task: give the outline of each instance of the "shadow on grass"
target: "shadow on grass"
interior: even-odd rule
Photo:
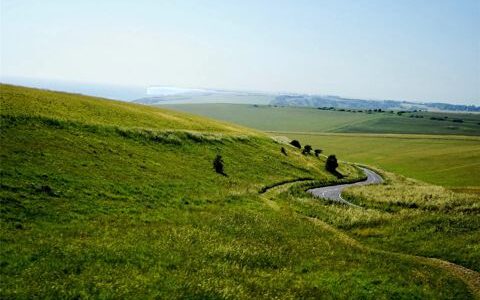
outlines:
[[[327,168],[328,173],[329,172],[335,176],[339,179],[341,179],[345,177],[345,176],[336,170],[328,170]]]

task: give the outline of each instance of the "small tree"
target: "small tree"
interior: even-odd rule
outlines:
[[[299,141],[297,140],[292,140],[290,143],[291,145],[299,149],[301,149],[301,145]]]
[[[214,160],[213,163],[213,167],[217,173],[224,175],[227,175],[224,172],[224,163],[221,155],[217,155]]]
[[[332,173],[335,173],[338,166],[338,164],[337,159],[335,155],[329,155],[326,161],[326,170]]]
[[[315,156],[318,157],[319,157],[319,156],[322,152],[322,150],[320,149],[315,149],[314,152]]]
[[[283,147],[281,147],[281,153],[285,155],[286,157],[287,155],[287,153],[285,148]]]
[[[305,145],[304,149],[303,149],[302,153],[306,155],[306,154],[310,154],[310,153],[312,149],[313,148],[309,145]]]

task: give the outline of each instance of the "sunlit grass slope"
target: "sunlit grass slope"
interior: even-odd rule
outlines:
[[[314,216],[348,233],[354,238],[376,249],[380,249],[407,254],[439,258],[465,266],[479,272],[480,268],[480,197],[475,195],[453,192],[447,189],[387,172],[376,170],[386,180],[385,184],[369,186],[356,186],[347,188],[342,194],[343,198],[359,206],[343,206],[326,201],[318,201],[298,187],[292,189],[282,195],[289,205],[295,205],[297,210],[308,216]]]
[[[35,116],[98,125],[112,125],[131,128],[142,128],[168,130],[192,130],[206,132],[212,132],[245,133],[245,129],[238,126],[195,116],[164,109],[153,108],[145,105],[139,105],[85,96],[81,95],[34,89],[27,89],[9,85],[1,85],[2,108],[2,114],[15,116],[22,115]],[[248,130],[249,134],[254,134],[253,130]]]
[[[241,127],[165,110],[76,95],[1,85],[1,119],[0,294],[1,299],[26,298],[194,298],[202,299],[237,298],[470,298],[471,294],[464,282],[441,269],[399,257],[353,248],[336,236],[289,211],[274,210],[259,192],[262,188],[281,182],[309,178],[328,184],[339,180],[324,171],[324,159],[302,155],[298,149],[278,143],[260,133]],[[226,176],[215,174],[211,162],[218,153],[224,157]],[[340,169],[349,181],[361,176],[353,166],[343,164]],[[287,149],[287,157],[280,152],[281,146]]]

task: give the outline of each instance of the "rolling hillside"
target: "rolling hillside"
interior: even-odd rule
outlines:
[[[324,205],[313,200],[277,201],[275,185],[296,180],[314,180],[312,184],[320,185],[339,183],[338,179],[324,170],[325,158],[301,154],[298,149],[275,141],[263,133],[236,125],[163,109],[70,94],[5,85],[0,85],[1,121],[1,157],[0,295],[2,299],[27,298],[187,298],[195,299],[296,298],[473,298],[472,287],[462,278],[444,268],[414,258],[354,245],[329,227],[321,214]],[[471,268],[478,260],[477,252],[470,254],[435,253],[441,258],[453,258]],[[341,163],[340,172],[346,176],[342,181],[354,181],[363,178],[356,167]],[[218,153],[224,158],[227,177],[213,172],[212,161]],[[463,218],[468,221],[475,209],[467,205]],[[446,220],[448,211],[436,212],[437,220]],[[462,234],[478,231],[475,222]],[[350,208],[338,207],[338,217]],[[422,216],[424,210],[418,209],[413,215]],[[440,232],[437,238],[440,243],[444,237]],[[404,249],[414,255],[416,249]],[[279,151],[285,146],[287,156]],[[394,248],[394,238],[388,248]],[[375,241],[366,241],[376,247]]]
[[[324,150],[326,154],[334,153],[347,160],[376,166],[399,174],[446,187],[466,190],[479,193],[480,189],[480,172],[480,114],[415,112],[399,115],[382,112],[362,113],[357,112],[322,110],[310,108],[278,107],[222,104],[188,104],[183,105],[168,105],[173,109],[194,113],[247,126],[266,131],[275,136],[286,136]],[[463,120],[463,123],[452,122],[459,119]]]

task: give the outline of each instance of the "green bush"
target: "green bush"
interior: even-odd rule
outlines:
[[[214,160],[213,162],[213,166],[216,172],[225,176],[226,176],[225,172],[224,171],[224,162],[221,155],[217,155]]]
[[[303,149],[302,153],[306,155],[311,153],[312,149],[312,146],[310,145],[305,145],[304,149]]]
[[[335,155],[329,155],[326,161],[326,170],[333,173],[336,172],[336,167],[337,169],[338,165],[337,159]]]
[[[301,145],[299,141],[297,140],[292,140],[290,143],[291,145],[299,149],[301,149]]]

